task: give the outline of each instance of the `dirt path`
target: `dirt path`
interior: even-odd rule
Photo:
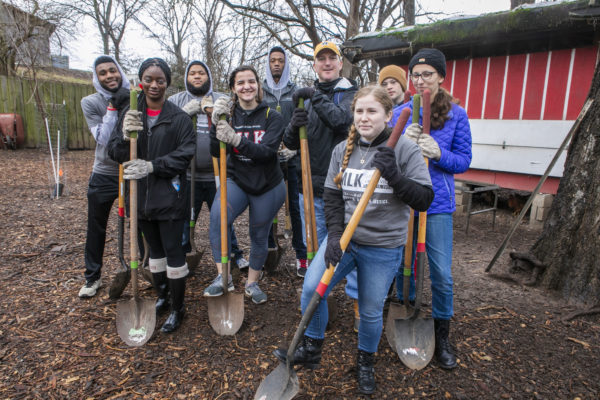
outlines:
[[[214,276],[214,267],[206,254],[195,276],[189,279],[187,297],[188,315],[181,329],[173,335],[157,334],[147,345],[136,349],[126,347],[115,331],[115,302],[109,300],[106,287],[117,264],[116,211],[110,220],[103,288],[97,297],[82,301],[76,296],[83,282],[83,251],[85,239],[87,182],[93,159],[93,152],[68,152],[63,163],[66,176],[66,196],[57,200],[49,199],[49,156],[41,151],[26,150],[0,153],[2,168],[0,176],[0,264],[0,398],[88,399],[250,399],[261,380],[278,364],[270,352],[281,344],[289,342],[299,320],[297,289],[302,285],[293,270],[293,253],[287,250],[278,273],[265,278],[260,284],[270,297],[265,305],[257,306],[246,301],[245,322],[235,337],[219,337],[210,329],[202,291]],[[405,368],[383,338],[377,355],[376,374],[379,387],[373,399],[425,398],[500,399],[597,399],[600,395],[600,317],[594,315],[563,323],[560,318],[575,309],[538,289],[491,277],[483,271],[514,219],[508,211],[499,214],[495,231],[491,231],[490,215],[473,216],[468,237],[464,233],[464,215],[455,216],[455,313],[451,334],[460,359],[459,367],[449,373],[432,364],[418,373]],[[327,334],[322,367],[314,372],[299,372],[301,387],[298,399],[358,399],[353,369],[357,340],[352,328],[353,319],[350,302],[339,286],[334,292],[340,312]],[[539,232],[522,224],[508,248],[526,251]],[[197,247],[208,249],[207,212],[203,210],[198,224]],[[247,256],[248,243],[245,215],[236,222],[236,231]],[[508,250],[492,271],[501,274],[508,270]],[[146,283],[142,284],[142,296],[155,297]],[[240,288],[243,277],[237,276],[236,287]]]

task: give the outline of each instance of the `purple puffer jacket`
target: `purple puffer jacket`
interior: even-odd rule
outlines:
[[[428,214],[451,213],[456,211],[454,181],[454,174],[465,172],[469,167],[472,158],[471,147],[472,143],[470,127],[466,111],[456,104],[452,104],[452,108],[449,113],[450,119],[446,121],[442,129],[431,131],[431,135],[439,145],[441,152],[441,157],[439,161],[429,160],[429,170],[435,194],[433,202],[428,210]],[[402,110],[407,107],[411,110],[410,122],[412,119],[412,101],[394,108],[391,126],[394,126]],[[419,123],[422,124],[422,115],[419,119]]]

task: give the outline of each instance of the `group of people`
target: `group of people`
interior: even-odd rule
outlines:
[[[359,391],[366,394],[375,392],[374,356],[382,334],[384,305],[395,279],[398,299],[402,300],[403,262],[410,212],[427,212],[426,246],[432,289],[432,315],[435,322],[436,358],[441,368],[452,369],[458,364],[448,337],[453,310],[452,255],[452,214],[455,210],[453,174],[466,171],[471,161],[471,135],[466,112],[442,85],[446,74],[445,56],[437,49],[420,49],[409,62],[409,78],[418,94],[431,91],[431,133],[423,133],[422,110],[414,110],[411,98],[405,95],[408,80],[404,69],[390,64],[382,69],[377,84],[359,88],[355,81],[341,76],[343,58],[336,44],[326,40],[315,47],[313,68],[317,77],[313,86],[299,88],[291,81],[288,54],[278,45],[268,51],[263,82],[252,66],[239,66],[229,76],[230,97],[214,92],[211,73],[205,62],[191,61],[186,70],[186,91],[165,98],[172,77],[168,65],[160,58],[145,59],[138,72],[142,88],[136,110],[129,109],[129,84],[117,62],[109,56],[101,56],[94,63],[94,85],[98,92],[83,99],[82,108],[97,144],[94,166],[88,189],[88,236],[85,249],[86,281],[78,296],[93,297],[102,283],[100,275],[108,215],[117,193],[118,162],[125,166],[125,179],[139,180],[138,220],[149,249],[149,265],[158,295],[156,312],[171,311],[160,330],[170,333],[180,327],[184,314],[185,279],[189,272],[185,256],[189,248],[189,185],[196,185],[195,211],[206,202],[210,210],[209,240],[217,272],[203,296],[223,296],[223,271],[228,265],[221,264],[220,187],[215,183],[212,158],[220,158],[220,143],[226,143],[227,163],[227,242],[229,255],[236,240],[232,222],[249,207],[248,229],[251,243],[245,293],[256,305],[267,301],[267,295],[259,286],[259,278],[272,242],[272,221],[289,196],[297,274],[304,278],[301,302],[303,314],[328,265],[337,266],[331,282],[294,355],[294,364],[314,369],[320,362],[328,318],[326,299],[333,287],[346,277],[346,293],[355,300],[356,328],[358,333],[357,378]],[[298,162],[300,127],[306,127],[313,194],[313,204],[319,249],[311,263],[307,264],[302,185]],[[345,251],[339,241],[375,169],[382,173],[378,185]],[[393,147],[385,146],[401,111],[419,112],[419,123],[411,123]],[[138,131],[137,160],[129,160],[129,137]],[[193,159],[198,172],[193,183],[188,170]],[[287,350],[278,348],[274,354],[284,362]],[[410,302],[414,299],[414,277],[411,278]],[[227,291],[234,291],[230,273]],[[305,107],[298,107],[298,100],[303,98]]]

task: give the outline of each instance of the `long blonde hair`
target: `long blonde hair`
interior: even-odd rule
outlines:
[[[354,97],[351,107],[352,112],[354,113],[356,103],[358,99],[372,94],[376,101],[382,105],[387,115],[392,111],[394,105],[393,101],[390,97],[387,92],[382,86],[376,85],[369,85],[359,90]],[[348,165],[349,159],[358,141],[359,134],[353,121],[350,129],[346,144],[346,147],[340,171],[334,178],[334,182],[340,189],[343,174]]]

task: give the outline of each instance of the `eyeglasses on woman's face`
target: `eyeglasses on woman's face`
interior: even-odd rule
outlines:
[[[421,77],[424,82],[428,82],[432,80],[434,76],[437,72],[435,71],[424,71],[420,73],[411,73],[410,75],[412,82],[417,82]]]

